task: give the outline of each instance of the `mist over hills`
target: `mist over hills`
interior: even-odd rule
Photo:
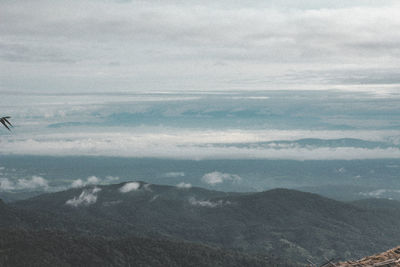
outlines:
[[[7,220],[1,224],[3,228],[16,227],[28,230],[68,231],[67,234],[97,236],[108,239],[121,239],[133,236],[199,243],[230,250],[276,256],[306,264],[306,259],[311,258],[316,261],[322,261],[324,257],[344,259],[361,257],[396,246],[400,241],[400,231],[397,226],[400,219],[400,202],[385,200],[391,205],[381,204],[376,200],[367,200],[346,203],[325,198],[318,195],[293,190],[279,189],[256,193],[233,193],[214,191],[198,188],[184,188],[156,185],[143,182],[130,182],[118,184],[90,186],[41,195],[30,199],[9,204],[2,204],[0,211]]]
[[[11,118],[12,128],[0,126],[0,266],[205,266],[304,266],[309,259],[317,264],[332,258],[336,261],[359,258],[400,245],[400,52],[400,4],[398,0],[302,0],[188,1],[128,0],[0,1],[0,117]]]
[[[195,186],[218,191],[257,192],[277,188],[286,188],[315,193],[334,199],[348,201],[369,198],[390,198],[400,200],[400,182],[398,178],[398,173],[400,166],[400,160],[396,159],[352,160],[308,160],[304,161],[284,160],[247,160],[243,159],[233,160],[187,160],[144,158],[100,157],[75,156],[71,157],[33,156],[0,155],[0,197],[6,202],[24,199],[47,192],[59,191],[71,188],[76,182],[87,183],[107,184],[135,180],[139,180],[154,184],[175,185],[183,182],[189,186]]]

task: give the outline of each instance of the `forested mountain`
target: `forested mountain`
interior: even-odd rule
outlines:
[[[162,266],[224,266],[228,267],[251,266],[257,267],[266,266],[295,266],[284,261],[260,256],[222,250],[201,245],[173,241],[134,237],[115,239],[107,239],[103,237],[72,235],[65,232],[47,231],[8,230],[2,229],[0,233],[0,266],[24,267],[29,266],[75,266],[149,266],[153,267]]]
[[[313,194],[293,190],[279,189],[256,193],[230,193],[206,190],[199,188],[183,188],[148,184],[141,181],[103,186],[91,186],[43,195],[11,204],[2,204],[0,212],[5,214],[2,218],[10,218],[2,222],[2,227],[7,227],[7,223],[29,230],[62,231],[74,236],[87,236],[106,239],[119,240],[132,236],[190,242],[255,254],[272,255],[302,263],[310,258],[317,262],[323,261],[325,257],[341,259],[357,258],[391,248],[400,243],[400,230],[397,225],[400,220],[400,203],[395,201],[386,201],[391,204],[377,204],[377,200],[367,200],[346,203],[329,199]]]

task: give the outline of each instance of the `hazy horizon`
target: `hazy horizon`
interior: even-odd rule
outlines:
[[[34,162],[36,156],[48,156],[56,160],[68,156],[118,157],[132,159],[132,165],[145,159],[180,164],[184,161],[264,160],[252,169],[235,170],[234,165],[223,168],[212,164],[203,166],[206,170],[176,177],[169,184],[188,183],[217,188],[204,182],[203,177],[211,173],[221,182],[219,190],[261,190],[277,186],[323,186],[331,184],[373,186],[372,190],[398,189],[393,177],[400,155],[400,57],[399,50],[400,34],[399,3],[395,1],[288,1],[194,1],[114,1],[110,0],[14,1],[5,0],[0,2],[0,94],[1,116],[11,116],[12,132],[0,128],[0,154],[5,162],[14,156],[30,155],[28,162]],[[1,189],[17,190],[30,187],[39,188],[69,186],[77,179],[84,181],[93,176],[104,178],[113,174],[96,173],[95,167],[73,176],[70,169],[61,169],[58,174],[25,166],[18,169],[11,160],[7,166],[0,164]],[[132,177],[123,172],[121,179],[140,179],[163,183],[162,170],[153,176],[133,172]],[[268,160],[281,160],[282,168],[288,168],[288,175],[283,178],[271,173],[263,165],[272,166]],[[301,162],[317,160],[317,167],[311,164],[308,177],[296,163],[285,165],[286,159]],[[187,174],[194,172],[190,164],[179,169],[170,168],[164,173]],[[338,171],[348,169],[342,161],[348,161],[356,167],[359,160],[363,163],[353,172]],[[386,182],[379,186],[379,178]]]

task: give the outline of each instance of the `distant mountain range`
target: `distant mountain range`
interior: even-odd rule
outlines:
[[[21,247],[33,242],[56,243],[65,238],[74,247],[81,246],[88,254],[104,256],[100,251],[115,247],[109,254],[111,263],[119,255],[132,254],[132,251],[121,251],[125,246],[113,245],[127,242],[132,245],[132,249],[139,244],[147,244],[153,248],[160,246],[159,250],[163,251],[172,244],[194,250],[201,254],[218,255],[221,264],[208,264],[212,266],[236,266],[229,263],[240,259],[255,263],[246,266],[257,266],[258,263],[283,266],[290,263],[276,258],[304,264],[310,259],[316,262],[322,262],[326,258],[346,259],[357,258],[391,248],[400,244],[400,230],[398,226],[400,219],[400,202],[387,200],[372,199],[345,203],[325,198],[315,194],[285,189],[278,189],[256,193],[231,193],[195,188],[183,188],[150,184],[142,182],[129,182],[120,184],[91,186],[41,195],[27,200],[6,204],[0,202],[0,227],[5,231],[0,237],[1,251],[7,248],[7,237],[13,236],[12,231],[18,231],[17,240],[11,246]],[[165,252],[165,257],[176,261],[172,266],[190,266],[184,264],[185,256],[171,252]],[[60,256],[57,249],[49,254],[52,260],[62,258],[66,263],[71,264],[66,256]],[[2,252],[0,257],[3,261],[6,253]],[[137,238],[141,238],[147,242],[139,242]],[[47,255],[45,249],[38,252]],[[200,257],[195,260],[202,263]],[[59,235],[60,239],[52,238]],[[127,263],[130,260],[124,256]]]

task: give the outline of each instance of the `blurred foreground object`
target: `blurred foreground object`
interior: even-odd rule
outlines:
[[[13,127],[13,126],[9,121],[8,119],[12,118],[8,116],[4,116],[6,117],[2,117],[1,116],[0,121],[10,132],[11,130],[9,126]]]

